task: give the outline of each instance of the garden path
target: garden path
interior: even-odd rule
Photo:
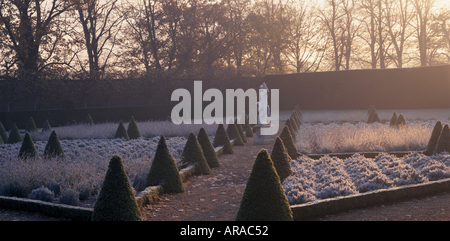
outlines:
[[[143,219],[147,221],[233,221],[238,211],[241,199],[243,195],[247,181],[252,169],[256,157],[262,148],[272,151],[273,144],[255,145],[253,142],[255,137],[250,137],[244,146],[233,146],[234,154],[224,154],[219,157],[220,167],[212,168],[209,175],[194,176],[189,178],[184,182],[185,188],[185,192],[180,194],[161,194],[155,204],[145,206],[142,210]],[[284,125],[283,121],[280,126]]]

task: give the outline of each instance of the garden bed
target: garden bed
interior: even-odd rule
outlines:
[[[303,156],[291,162],[293,174],[284,180],[283,187],[290,204],[293,205],[313,202],[326,199],[363,193],[375,190],[393,188],[407,185],[425,183],[443,179],[450,178],[450,155],[446,153],[430,156],[426,156],[417,152],[413,152],[401,158],[385,153],[380,154],[375,158],[367,158],[361,155],[356,154],[346,159],[341,159],[326,155],[318,160],[314,160],[308,157]]]

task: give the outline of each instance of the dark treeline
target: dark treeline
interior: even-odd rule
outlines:
[[[86,107],[96,105],[110,105],[119,98],[122,104],[167,102],[167,92],[180,81],[193,78],[199,79],[214,75],[210,80],[228,81],[232,78],[259,77],[268,74],[292,73],[377,68],[397,68],[446,64],[450,61],[450,8],[440,0],[198,0],[0,0],[0,98],[2,109],[9,110],[20,109],[17,102],[24,101],[31,103],[34,109],[49,108],[43,105],[53,99],[57,105],[50,108],[62,108],[66,106]],[[98,100],[103,104],[94,104]]]

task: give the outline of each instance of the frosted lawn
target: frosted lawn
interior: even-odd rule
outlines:
[[[125,169],[130,179],[131,183],[135,186],[140,182],[145,181],[145,177],[149,170],[160,138],[158,136],[148,140],[143,138],[127,141],[123,139],[91,139],[69,140],[61,140],[61,145],[67,157],[63,160],[59,160],[55,158],[49,159],[40,158],[35,160],[23,160],[17,157],[22,143],[0,145],[0,186],[9,183],[18,183],[33,190],[49,183],[57,183],[61,185],[63,189],[74,188],[78,190],[87,185],[100,187],[102,183],[108,167],[109,160],[114,154],[118,154],[122,157]],[[170,151],[176,162],[180,161],[182,152],[184,148],[187,138],[183,137],[170,137],[166,142]],[[35,146],[39,155],[42,157],[47,141],[35,141]]]
[[[181,136],[188,137],[190,132],[197,134],[201,127],[205,128],[208,135],[214,135],[217,129],[218,125],[216,124],[209,125],[205,124],[186,124],[176,125],[169,121],[147,121],[143,122],[137,122],[138,127],[142,137],[151,138],[162,134],[166,137],[174,137]],[[113,139],[119,124],[111,122],[112,123],[105,123],[90,125],[81,124],[68,126],[56,127],[52,127],[56,132],[60,140],[67,139]],[[31,136],[34,141],[47,141],[51,133],[49,131],[45,133],[31,133]],[[124,123],[125,128],[127,128],[129,123]]]
[[[293,174],[284,180],[282,184],[289,202],[291,205],[312,202],[318,200],[361,193],[368,191],[437,180],[446,178],[450,178],[450,154],[444,153],[428,157],[417,152],[414,152],[402,158],[398,158],[392,155],[382,153],[374,159],[366,158],[358,154],[344,160],[333,157],[325,156],[318,160],[314,160],[304,156],[290,162]]]
[[[358,152],[366,152],[417,151],[425,150],[429,140],[433,128],[436,123],[435,119],[426,121],[408,121],[408,128],[394,128],[390,127],[388,122],[383,124],[379,123],[368,124],[364,122],[360,122],[355,124],[348,123],[338,124],[309,124],[311,123],[302,124],[298,133],[296,142],[299,152],[306,154],[320,154],[335,153]],[[442,121],[443,125],[449,121]]]

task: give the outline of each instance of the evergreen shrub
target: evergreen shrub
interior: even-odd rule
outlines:
[[[134,116],[132,116],[130,122],[128,126],[127,132],[130,139],[137,139],[142,136],[141,135],[138,127],[136,122],[134,118]]]
[[[234,145],[236,145],[240,146],[244,145],[244,143],[240,135],[235,123],[231,123],[229,124],[228,124],[226,132],[227,132],[229,139],[234,139]]]
[[[448,153],[450,153],[450,129],[448,124],[445,124],[441,132],[437,143],[435,148],[433,152],[433,155],[438,154],[445,151]]]
[[[43,156],[48,158],[57,157],[64,158],[66,157],[64,151],[62,147],[59,139],[55,131],[53,130],[46,145]]]
[[[285,147],[286,148],[291,159],[295,160],[298,158],[299,154],[298,155],[298,150],[293,139],[288,127],[288,126],[285,125],[279,137],[282,140]]]
[[[179,193],[184,192],[184,186],[179,173],[178,169],[172,156],[167,146],[165,137],[161,134],[158,144],[153,161],[146,179],[146,186],[154,186],[161,185],[164,191],[164,192],[168,192]]]
[[[0,123],[0,136],[5,144],[6,142],[7,144],[8,139],[8,135],[6,131],[6,130],[1,122]]]
[[[291,176],[293,172],[290,165],[291,159],[280,137],[277,137],[271,153],[271,159],[273,162],[276,170],[281,182],[283,182],[286,177]]]
[[[87,115],[84,121],[84,124],[90,125],[94,125],[94,123],[92,118],[89,113],[88,115],[87,113]]]
[[[279,178],[272,161],[266,149],[262,149],[259,153],[255,161],[249,178],[247,182],[237,215],[235,219],[237,221],[293,221],[293,215]]]
[[[119,123],[119,125],[117,129],[115,134],[114,139],[123,138],[126,140],[129,140],[130,139],[128,135],[128,133],[124,125],[122,119]]]
[[[141,221],[141,213],[128,178],[123,165],[122,158],[115,154],[110,160],[103,184],[95,204],[91,220],[94,221]]]
[[[396,113],[394,110],[393,116],[391,118],[389,126],[392,127],[394,127],[396,124],[398,118]]]
[[[33,141],[29,133],[30,132],[27,132],[22,143],[22,145],[20,149],[18,157],[21,158],[34,158],[38,157],[38,154]]]
[[[195,165],[194,174],[197,175],[207,175],[211,173],[210,167],[209,166],[203,153],[202,148],[197,139],[197,138],[193,132],[191,132],[186,143],[181,156],[181,164],[180,169],[185,168],[190,165]]]
[[[22,142],[22,137],[16,125],[17,124],[13,124],[13,127],[10,132],[9,135],[7,143],[9,144],[13,144],[17,143]]]
[[[27,123],[25,130],[25,132],[38,132],[38,130],[33,118],[31,117],[30,117]]]
[[[396,123],[396,127],[407,127],[407,123],[405,118],[403,114],[401,113],[400,113],[397,119]]]
[[[208,135],[207,136],[206,130],[202,127],[199,132],[197,139],[201,147],[205,158],[210,168],[215,167],[219,167],[220,165],[218,157],[216,152],[215,151],[214,147],[211,142]]]
[[[47,132],[52,131],[52,128],[48,120],[47,119],[44,123],[42,130],[42,132]]]
[[[428,143],[427,146],[426,150],[424,152],[425,155],[429,156],[433,154],[434,149],[435,149],[439,139],[441,133],[443,128],[442,123],[440,120],[438,120],[435,125],[432,131],[432,133]]]
[[[246,133],[246,137],[253,137],[253,131],[251,126],[249,122],[249,120],[247,116],[245,116],[245,122],[244,129]]]
[[[213,142],[213,146],[216,147],[223,146],[223,153],[226,154],[232,154],[235,152],[234,151],[230,142],[229,136],[228,135],[223,125],[224,124],[219,124],[215,134],[215,137]]]

